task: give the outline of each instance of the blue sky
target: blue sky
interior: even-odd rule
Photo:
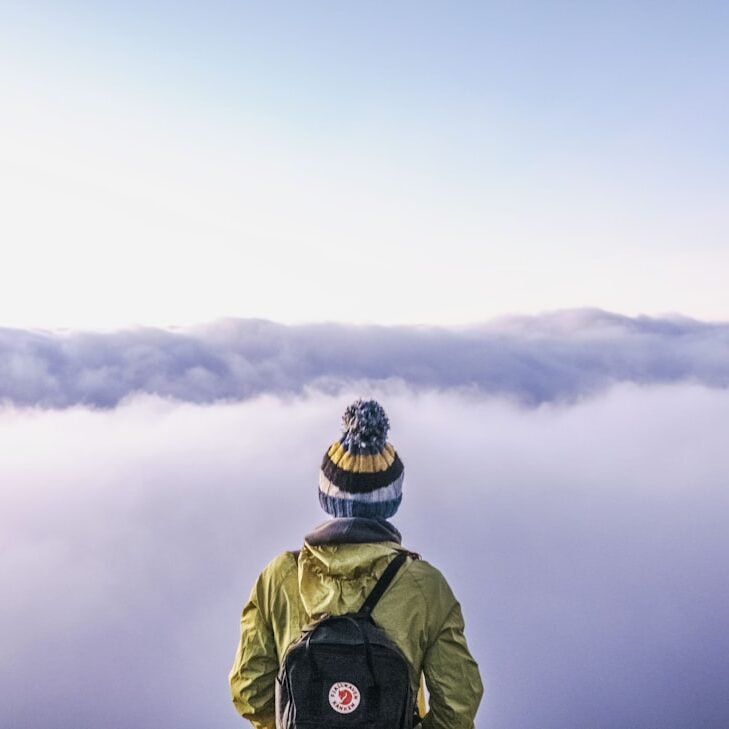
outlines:
[[[0,189],[9,209],[0,226],[5,261],[0,325],[105,328],[137,323],[184,324],[226,316],[255,316],[290,322],[327,320],[453,324],[505,314],[592,305],[628,314],[676,312],[719,320],[729,315],[722,273],[729,267],[727,200],[727,26],[729,10],[723,3],[295,3],[125,4],[120,3],[5,4],[0,12],[0,79],[7,105],[0,124]]]

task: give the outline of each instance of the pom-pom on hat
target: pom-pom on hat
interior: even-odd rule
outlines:
[[[332,444],[324,455],[319,478],[319,498],[322,508],[331,515],[337,517],[351,517],[388,518],[395,514],[401,502],[404,466],[393,446],[386,441],[390,425],[383,407],[374,400],[357,400],[346,409],[343,418],[343,435]]]

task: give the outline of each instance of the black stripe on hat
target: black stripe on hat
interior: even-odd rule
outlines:
[[[404,470],[404,466],[397,453],[395,453],[394,461],[386,470],[377,472],[369,473],[347,471],[337,466],[326,453],[322,463],[321,470],[329,481],[343,491],[350,493],[369,493],[392,483],[400,477]]]

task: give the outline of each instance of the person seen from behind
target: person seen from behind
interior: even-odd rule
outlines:
[[[262,570],[242,611],[240,640],[229,679],[234,706],[257,729],[292,729],[298,727],[386,727],[390,729],[472,729],[483,691],[479,669],[467,646],[461,608],[443,575],[428,562],[403,548],[401,535],[389,520],[401,506],[404,465],[388,438],[389,421],[382,407],[375,400],[357,400],[345,410],[342,435],[326,450],[319,476],[319,503],[332,518],[305,536],[300,552],[282,552]],[[393,653],[402,657],[405,688],[401,689],[390,672],[397,669]],[[400,691],[412,705],[393,719],[391,715]]]

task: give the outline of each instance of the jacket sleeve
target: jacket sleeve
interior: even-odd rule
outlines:
[[[241,620],[241,635],[233,666],[229,675],[229,681],[234,705],[240,714],[251,722],[256,729],[275,729],[275,682],[278,669],[278,663],[273,631],[269,617],[264,575],[262,573],[254,586],[249,599],[243,609]]]
[[[473,729],[475,716],[483,694],[483,688],[478,667],[468,648],[464,633],[464,623],[460,605],[454,601],[424,657],[423,670],[430,698],[430,710],[423,720],[421,729]]]

